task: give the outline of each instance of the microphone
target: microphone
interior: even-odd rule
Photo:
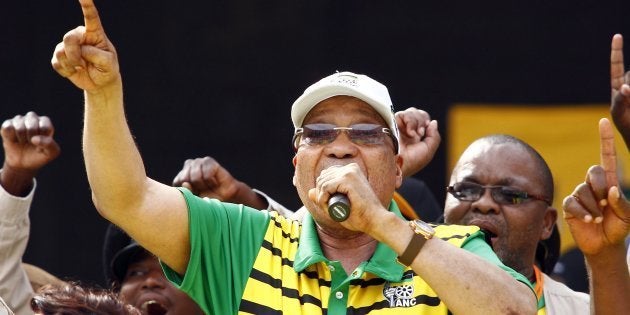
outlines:
[[[328,202],[328,211],[330,216],[334,221],[338,222],[342,222],[346,220],[350,214],[350,203],[346,195],[341,193],[334,193],[330,198]]]

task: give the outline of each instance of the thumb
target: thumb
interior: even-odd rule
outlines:
[[[106,51],[94,46],[85,45],[80,48],[82,49],[81,53],[83,58],[87,61],[92,64],[98,69],[102,72],[109,72],[113,70],[111,69],[113,54],[110,52]]]
[[[621,219],[625,221],[630,221],[630,204],[620,192],[618,186],[614,186],[609,189],[608,195],[608,202],[613,210],[614,214]]]
[[[311,188],[308,192],[308,195],[309,199],[310,199],[315,202],[317,201],[317,193],[315,188]]]
[[[40,150],[46,152],[50,157],[55,158],[60,154],[60,148],[56,141],[50,136],[36,135],[31,138],[31,143],[35,146]]]

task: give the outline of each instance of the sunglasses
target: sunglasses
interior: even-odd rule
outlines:
[[[541,196],[534,195],[508,186],[485,186],[470,182],[461,182],[447,187],[447,191],[460,201],[478,201],[488,188],[490,189],[492,198],[497,204],[508,205],[518,205],[530,200],[538,200],[543,201],[549,205],[552,203],[547,199]]]
[[[296,151],[301,142],[311,146],[328,144],[333,142],[341,132],[346,132],[353,143],[360,145],[376,145],[383,144],[386,138],[390,137],[394,144],[395,152],[398,152],[398,143],[396,139],[389,128],[385,128],[380,125],[374,124],[355,124],[348,127],[339,127],[332,124],[327,124],[319,123],[317,124],[307,124],[300,128],[296,128],[293,138],[293,144]]]

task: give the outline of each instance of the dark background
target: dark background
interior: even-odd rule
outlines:
[[[290,105],[308,85],[336,70],[348,70],[369,75],[387,85],[397,110],[412,106],[424,108],[439,122],[444,139],[447,126],[446,115],[449,106],[455,102],[548,104],[609,102],[609,43],[614,32],[630,34],[630,1],[530,1],[493,3],[474,1],[195,1],[159,1],[103,0],[96,2],[104,25],[118,52],[124,79],[127,116],[151,177],[169,184],[187,158],[212,155],[237,178],[265,191],[289,207],[298,208],[299,202],[292,185]],[[56,137],[62,147],[62,155],[39,174],[35,201],[31,209],[32,231],[25,259],[61,277],[103,284],[100,255],[105,223],[92,206],[81,153],[82,92],[54,72],[49,64],[53,50],[65,32],[83,23],[79,2],[68,0],[49,1],[4,1],[0,8],[0,116],[3,120],[31,110],[50,116],[56,127]],[[420,173],[442,203],[446,172],[444,141],[433,163]]]

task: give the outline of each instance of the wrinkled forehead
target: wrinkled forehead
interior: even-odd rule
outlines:
[[[334,96],[320,102],[311,109],[306,116],[303,124],[316,123],[336,123],[336,121],[343,119],[350,120],[354,123],[373,123],[387,126],[383,117],[371,106],[363,100],[350,96]]]
[[[537,168],[537,163],[533,156],[521,146],[513,143],[508,143],[494,144],[483,141],[477,141],[467,148],[461,156],[453,170],[450,184],[463,181],[472,181],[484,185],[501,185],[520,186],[541,185],[540,171]]]

